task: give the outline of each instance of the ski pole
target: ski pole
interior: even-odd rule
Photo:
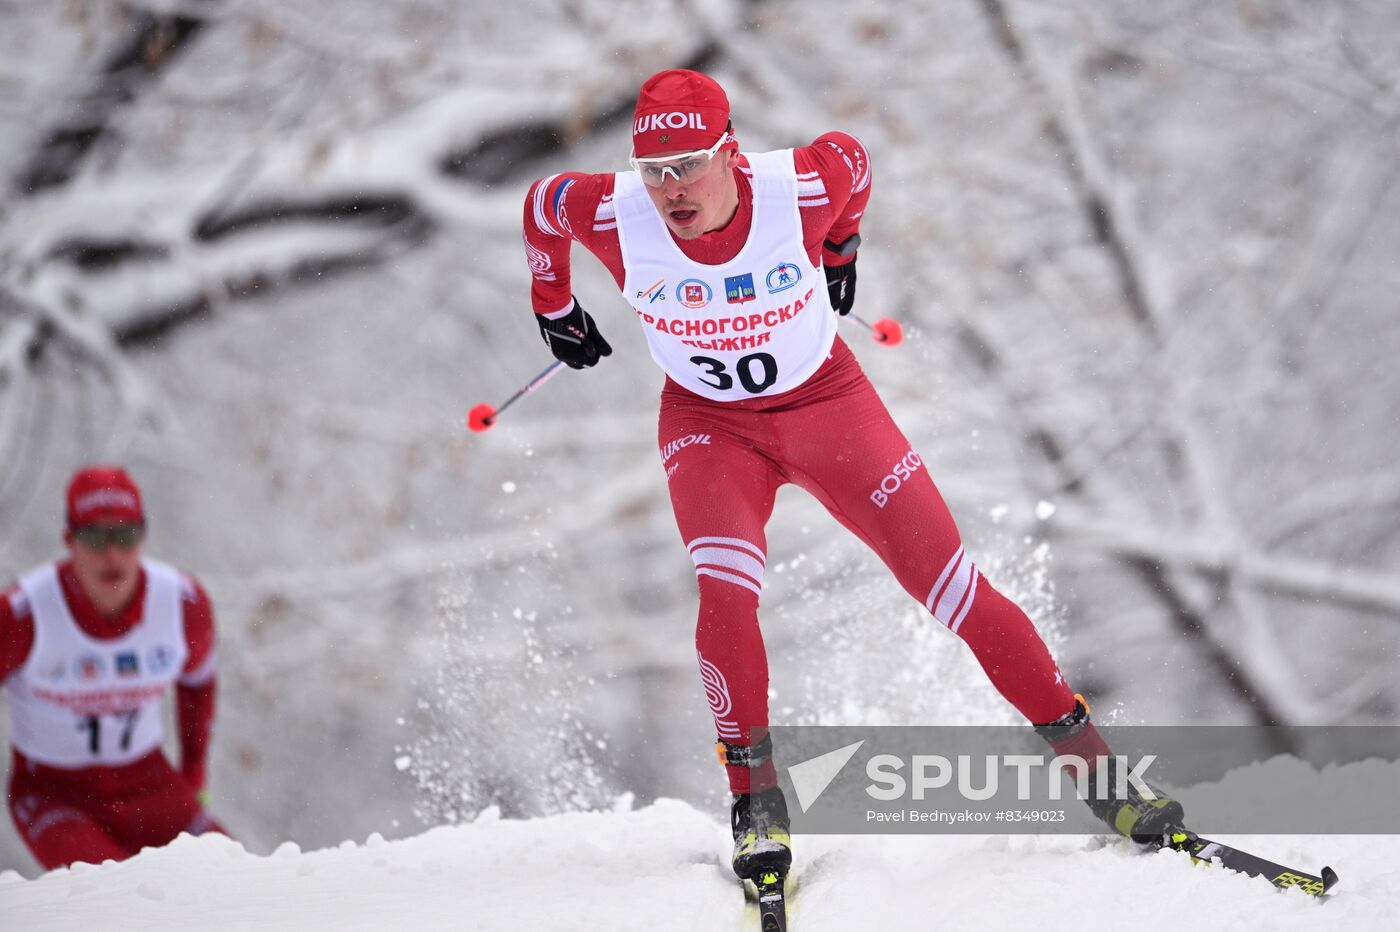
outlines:
[[[558,373],[563,365],[562,361],[556,360],[518,390],[498,408],[485,403],[479,404],[472,408],[467,419],[467,427],[474,432],[484,432],[493,426],[498,416],[524,395],[533,392]]]
[[[872,324],[853,311],[848,316],[872,332],[872,336],[877,342],[890,347],[900,344],[904,337],[902,326],[896,321],[890,318],[881,318]]]

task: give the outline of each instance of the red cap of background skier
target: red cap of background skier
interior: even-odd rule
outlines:
[[[729,101],[722,87],[710,77],[691,70],[673,69],[656,73],[641,86],[634,115],[633,132],[633,155],[641,159],[662,153],[690,151],[709,148],[725,133],[730,119]]]
[[[96,465],[83,468],[76,472],[70,481],[67,492],[67,519],[70,529],[91,524],[130,523],[145,522],[140,490],[122,467]]]

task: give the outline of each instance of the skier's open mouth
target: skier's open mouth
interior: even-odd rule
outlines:
[[[669,215],[673,222],[679,226],[687,226],[694,222],[698,215],[698,211],[694,209],[670,209]]]

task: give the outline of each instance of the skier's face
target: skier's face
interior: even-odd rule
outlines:
[[[139,563],[144,530],[140,525],[93,525],[68,531],[65,535],[75,574],[83,591],[102,615],[115,615],[125,608],[134,595],[139,578]]]
[[[682,182],[668,172],[659,186],[646,189],[667,227],[680,239],[692,239],[725,226],[733,217],[738,205],[738,190],[733,171],[734,150],[722,150],[715,156],[713,165],[700,177]]]

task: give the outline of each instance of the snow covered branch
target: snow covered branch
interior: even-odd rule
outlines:
[[[19,173],[14,187],[21,193],[30,194],[66,183],[76,174],[82,161],[109,133],[112,117],[119,108],[131,103],[140,92],[158,77],[165,66],[194,40],[207,21],[202,14],[205,4],[212,5],[218,0],[192,0],[176,10],[161,12],[132,9],[126,38],[111,54],[95,76],[91,88],[80,99],[73,113],[64,121],[50,128],[26,166]]]

